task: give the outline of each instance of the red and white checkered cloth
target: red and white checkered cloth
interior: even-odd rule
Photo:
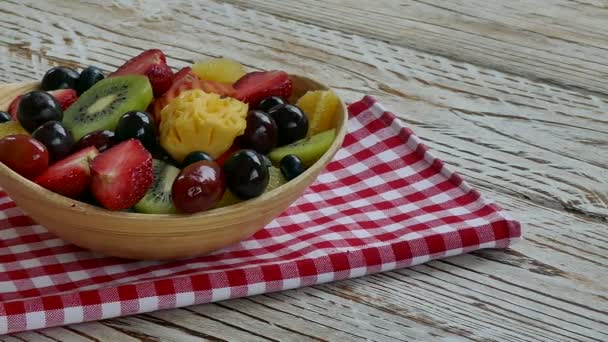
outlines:
[[[521,237],[520,225],[494,204],[484,198],[430,154],[420,140],[392,114],[385,111],[371,96],[349,106],[348,134],[342,149],[306,193],[278,218],[246,241],[204,257],[165,262],[137,262],[95,254],[63,242],[27,217],[5,193],[0,192],[0,334],[153,311],[307,286],[410,266],[483,248],[505,248]]]

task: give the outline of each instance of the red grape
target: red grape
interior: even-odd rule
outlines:
[[[47,169],[49,164],[49,153],[44,145],[31,137],[24,135],[10,135],[0,140],[0,161],[25,178],[32,179],[39,175]]]
[[[207,210],[214,207],[220,200],[226,188],[226,181],[220,167],[214,161],[199,161],[184,168],[175,180],[172,187],[172,198],[175,206],[181,213],[193,213]]]

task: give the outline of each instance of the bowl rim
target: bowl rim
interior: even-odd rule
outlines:
[[[11,180],[20,184],[32,192],[37,192],[48,201],[52,201],[55,206],[59,206],[68,211],[90,214],[92,216],[120,219],[133,222],[138,221],[159,220],[165,222],[174,222],[187,221],[204,218],[208,219],[221,218],[231,211],[240,209],[245,206],[255,205],[259,203],[270,201],[278,197],[283,191],[287,191],[292,187],[306,179],[309,174],[322,171],[341,148],[347,131],[348,114],[347,107],[339,97],[340,111],[341,117],[337,118],[336,135],[328,150],[312,165],[303,173],[289,182],[258,197],[228,206],[192,214],[152,214],[118,211],[113,211],[61,195],[51,191],[20,175],[0,161],[0,173]],[[298,78],[314,85],[320,90],[333,90],[326,85],[308,77],[291,73],[289,78]],[[10,86],[34,89],[39,82],[23,82],[10,84],[0,84],[0,91],[3,87]],[[112,234],[120,232],[111,228]],[[91,228],[91,230],[100,231],[100,229]]]

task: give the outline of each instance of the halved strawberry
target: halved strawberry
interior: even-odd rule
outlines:
[[[143,198],[153,181],[152,156],[144,147],[139,140],[134,139],[130,139],[119,144],[105,151],[95,158],[91,163],[91,172],[92,176],[91,191],[96,200],[107,209],[114,210],[120,210],[129,208]]]
[[[166,64],[166,57],[162,51],[158,49],[151,49],[145,51],[134,57],[129,60],[114,72],[108,75],[109,77],[132,74],[138,74],[142,75],[146,73],[153,65],[162,64]]]
[[[88,189],[91,182],[91,175],[89,162],[99,154],[98,150],[94,147],[88,147],[54,164],[35,179],[35,182],[41,186],[52,191],[71,198],[77,198],[83,195]]]
[[[162,51],[157,49],[153,49],[151,50],[147,50],[131,59],[108,76],[109,77],[132,74],[137,74],[144,75],[148,77],[152,86],[155,98],[156,97],[160,96],[167,91],[171,84],[174,76],[173,72],[170,67],[166,64],[166,57]]]
[[[8,108],[8,111],[11,116],[12,116],[13,120],[17,121],[17,114],[20,101],[22,96],[20,95],[18,96],[12,100]]]
[[[58,90],[49,91],[49,92],[58,102],[64,111],[76,101],[78,97],[77,92],[73,89],[56,89]]]
[[[244,102],[248,103],[251,107],[255,108],[261,100],[271,96],[278,96],[287,99],[291,96],[292,90],[292,83],[287,73],[283,71],[266,71],[264,72],[250,72],[239,79],[234,85],[236,92],[236,98]]]
[[[195,75],[190,67],[184,67],[176,73],[171,86],[161,97],[155,100],[151,108],[153,114],[156,122],[158,125],[160,122],[160,112],[169,102],[178,96],[183,91],[194,89],[200,89],[208,93],[216,93],[225,96],[233,97],[236,93],[234,89],[231,85],[219,82],[202,80]]]

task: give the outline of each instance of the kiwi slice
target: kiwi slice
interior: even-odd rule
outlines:
[[[121,116],[128,111],[139,110],[146,110],[153,98],[152,88],[147,77],[140,75],[124,75],[105,79],[97,83],[81,95],[64,113],[63,123],[72,133],[76,141],[89,132],[100,130],[114,130]]]
[[[310,137],[299,140],[292,143],[272,150],[269,155],[272,162],[276,165],[278,165],[281,159],[287,155],[292,154],[298,156],[306,167],[310,166],[315,162],[328,150],[336,136],[336,132],[334,128],[317,134]]]
[[[153,162],[153,172],[154,180],[152,185],[143,198],[136,204],[134,206],[135,211],[143,213],[154,214],[167,214],[176,213],[176,209],[172,201],[172,197],[171,193],[173,182],[180,172],[180,169],[162,161],[154,159]]]
[[[275,189],[284,184],[288,182],[284,177],[279,169],[273,166],[268,167],[269,175],[269,181],[267,187],[264,192],[265,193]],[[235,195],[231,193],[229,189],[226,189],[223,196],[215,207],[216,208],[225,207],[231,205],[236,204],[242,201]]]

